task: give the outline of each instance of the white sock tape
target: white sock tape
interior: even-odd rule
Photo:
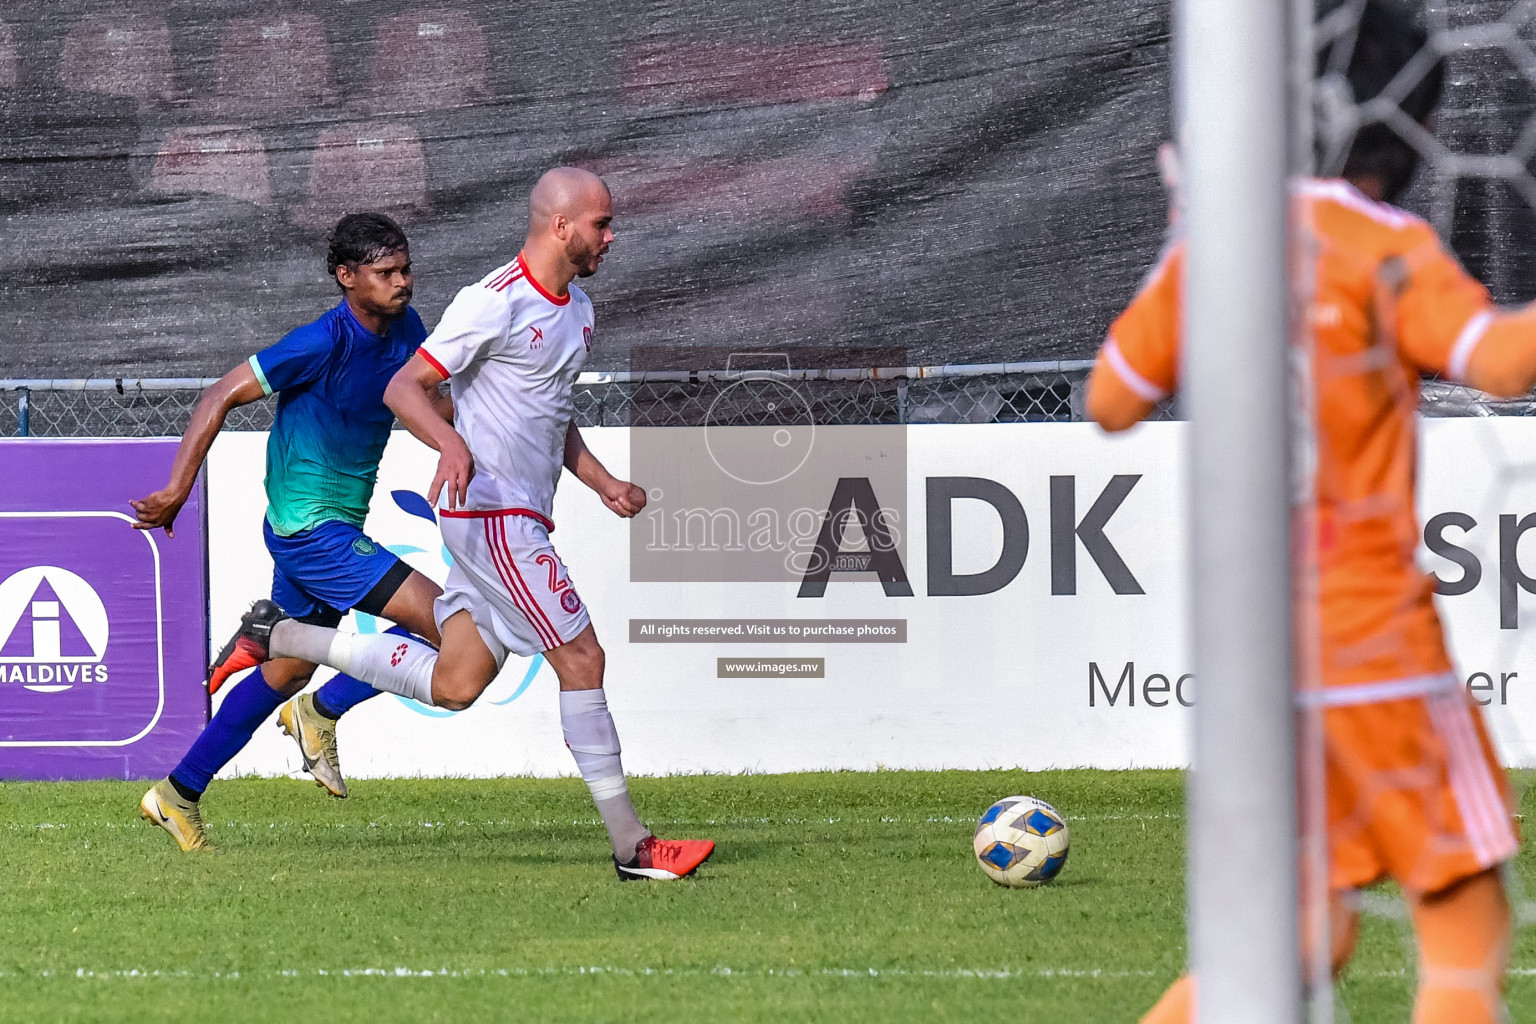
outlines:
[[[594,800],[599,801],[610,799],[627,794],[627,783],[624,774],[612,776],[587,781],[588,786]]]
[[[352,634],[348,632],[337,631],[328,646],[327,657],[322,661],[341,672],[352,675],[355,667],[351,664],[352,644]]]

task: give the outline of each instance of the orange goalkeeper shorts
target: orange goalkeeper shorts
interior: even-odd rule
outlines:
[[[1476,705],[1452,674],[1324,689],[1307,694],[1306,705],[1323,708],[1331,887],[1338,889],[1358,888],[1389,877],[1411,892],[1433,893],[1513,857],[1519,848],[1511,793]]]

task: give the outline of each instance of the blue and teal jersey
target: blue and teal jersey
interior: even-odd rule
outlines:
[[[364,523],[382,455],[394,418],[382,398],[390,378],[410,359],[427,334],[414,308],[390,324],[387,336],[378,336],[361,325],[344,300],[320,318],[287,334],[280,342],[251,357],[249,362],[266,393],[280,395],[267,450],[267,519],[277,536],[287,537],[327,522],[338,521],[361,527]]]

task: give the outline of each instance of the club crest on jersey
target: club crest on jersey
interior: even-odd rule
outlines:
[[[574,614],[580,609],[581,605],[580,600],[573,589],[567,588],[561,592],[560,601],[563,609],[569,614]]]

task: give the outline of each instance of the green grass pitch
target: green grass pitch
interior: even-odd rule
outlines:
[[[183,856],[162,832],[136,819],[142,783],[0,784],[0,1020],[11,1021],[710,1021],[1135,1021],[1184,964],[1182,776],[1176,772],[898,772],[634,779],[637,804],[660,835],[714,837],[720,849],[696,878],[675,884],[619,883],[608,862],[606,841],[579,780],[360,780],[344,802],[291,779],[216,782],[204,805],[218,853]],[[1019,791],[1052,800],[1070,819],[1072,856],[1058,882],[1035,891],[994,887],[974,865],[969,844],[976,816],[995,799]],[[1405,927],[1385,895],[1371,900],[1358,958],[1340,993],[1356,1024],[1407,1020],[1413,973]],[[1509,990],[1513,1020],[1536,1020],[1536,928],[1518,935]],[[1512,875],[1522,921],[1536,858],[1525,852]]]

